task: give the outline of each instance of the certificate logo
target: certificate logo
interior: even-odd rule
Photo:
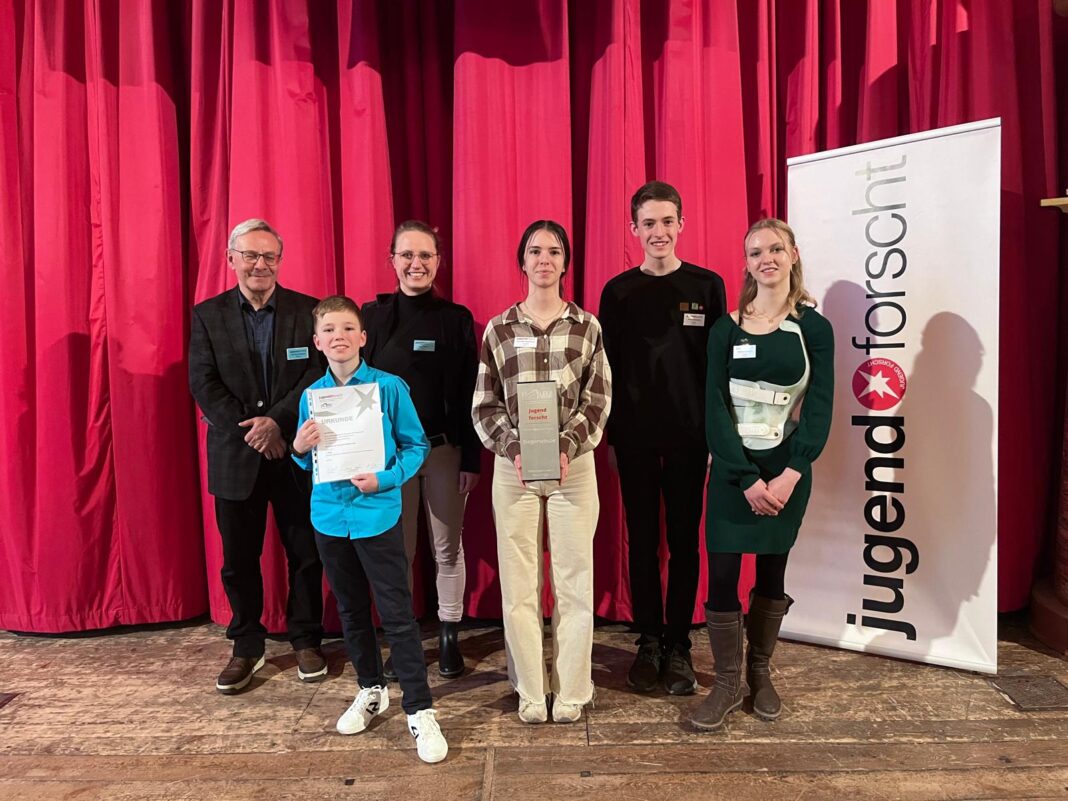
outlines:
[[[884,411],[900,403],[905,393],[907,383],[904,371],[896,362],[885,358],[872,358],[862,363],[855,371],[852,380],[852,391],[860,404],[873,411]]]

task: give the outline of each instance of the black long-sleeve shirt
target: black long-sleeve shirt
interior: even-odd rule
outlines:
[[[648,274],[635,267],[609,280],[602,292],[598,316],[603,329],[605,348],[613,375],[613,412],[607,424],[608,443],[617,446],[669,448],[704,448],[704,417],[707,337],[712,324],[727,311],[723,279],[715,273],[684,261],[678,269],[662,277]]]
[[[478,366],[478,356],[472,313],[465,307],[446,300],[430,292],[412,297],[396,292],[382,295],[363,307],[364,325],[368,335],[367,345],[360,351],[371,366],[400,376],[408,384],[413,401],[428,439],[444,433],[450,443],[461,447],[461,470],[479,473],[482,447],[474,430],[470,410]]]

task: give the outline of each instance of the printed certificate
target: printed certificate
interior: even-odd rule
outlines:
[[[321,439],[312,452],[313,466],[313,482],[317,484],[336,481],[346,481],[359,474],[379,472],[385,468],[384,440],[379,388],[377,383],[308,390],[309,416],[317,421]]]

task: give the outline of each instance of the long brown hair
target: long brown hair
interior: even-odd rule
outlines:
[[[789,292],[786,303],[789,316],[799,319],[798,305],[804,305],[815,307],[817,303],[804,287],[802,262],[799,253],[791,267]],[[778,218],[764,218],[753,223],[743,238],[743,252],[744,254],[749,237],[759,230],[772,230],[792,251],[796,249],[796,239],[794,233],[788,224]],[[757,294],[758,284],[746,268],[738,303],[739,323],[751,306]]]

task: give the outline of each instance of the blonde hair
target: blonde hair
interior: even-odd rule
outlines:
[[[355,316],[359,322],[362,329],[363,323],[363,316],[360,308],[356,302],[344,295],[332,295],[321,300],[312,310],[316,329],[326,314],[337,312],[346,312]]]
[[[786,303],[789,316],[799,319],[798,305],[804,305],[815,307],[817,303],[804,287],[802,262],[799,254],[791,267],[789,292]],[[759,230],[772,230],[792,250],[796,250],[796,239],[794,233],[788,224],[778,218],[765,218],[757,221],[750,226],[743,239],[743,253],[750,237]],[[757,282],[746,268],[738,303],[739,323],[751,306],[757,294]]]

